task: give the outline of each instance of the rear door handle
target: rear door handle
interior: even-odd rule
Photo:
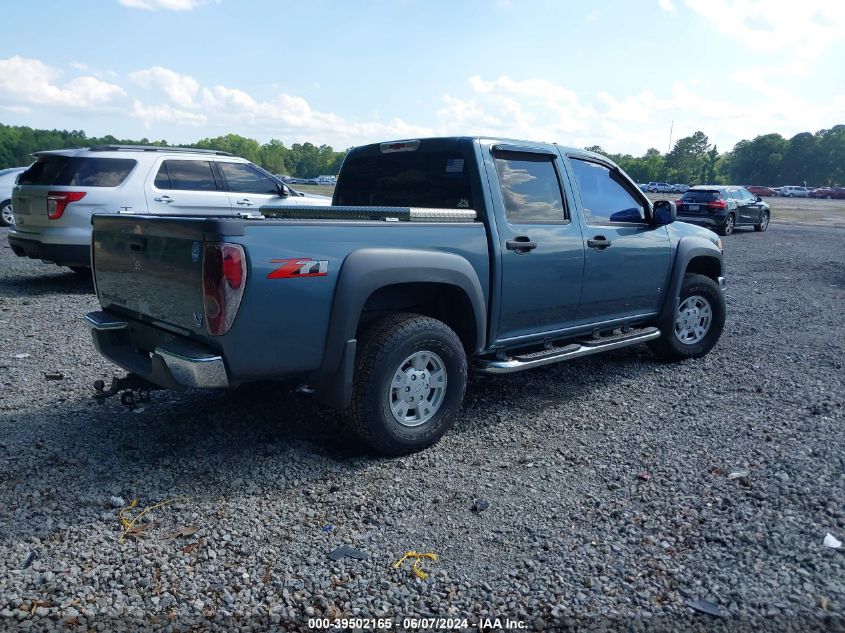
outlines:
[[[534,249],[538,246],[536,243],[526,236],[519,236],[511,240],[506,240],[506,247],[508,250],[512,250],[518,253],[525,253]]]
[[[603,250],[611,246],[611,241],[607,239],[603,236],[596,236],[592,239],[587,239],[587,246],[594,249],[599,250]]]
[[[169,196],[165,195],[163,196],[154,198],[154,201],[161,202],[167,204],[172,203],[174,200]]]
[[[244,198],[243,200],[237,201],[238,206],[239,205],[248,206],[253,206],[253,203],[248,199]]]

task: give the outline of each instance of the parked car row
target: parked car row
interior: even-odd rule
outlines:
[[[673,184],[662,182],[651,182],[647,183],[639,183],[638,185],[641,190],[645,192],[658,193],[683,193],[689,189],[688,185],[680,183]]]
[[[813,188],[802,186],[791,186],[773,187],[754,185],[746,185],[745,189],[756,196],[765,197],[787,197],[792,198],[799,197],[804,198],[845,199],[845,187],[831,187]],[[663,182],[651,182],[638,184],[641,191],[652,193],[685,193],[690,187],[685,184],[671,184]]]
[[[332,198],[298,192],[259,166],[225,152],[174,147],[106,145],[89,148],[35,152],[36,162],[17,176],[17,183],[11,196],[15,226],[7,238],[15,255],[48,261],[86,273],[90,264],[91,216],[95,213],[138,214],[173,214],[213,216],[242,216],[254,213],[263,205],[327,206]]]

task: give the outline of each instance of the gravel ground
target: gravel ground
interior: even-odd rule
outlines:
[[[13,257],[0,230],[0,382],[0,628],[141,629],[308,629],[308,617],[391,617],[397,630],[408,616],[453,617],[478,630],[486,618],[511,619],[531,630],[845,630],[845,550],[822,545],[827,532],[845,542],[845,445],[843,441],[845,261],[845,230],[774,225],[764,234],[743,231],[726,239],[729,317],[724,337],[708,358],[666,365],[639,348],[509,376],[473,380],[456,428],[428,452],[401,459],[376,459],[351,453],[333,415],[304,397],[258,387],[234,394],[158,393],[142,408],[130,413],[113,399],[101,406],[90,401],[92,381],[118,373],[93,348],[80,317],[97,306],[90,281],[55,267]],[[122,543],[117,506],[139,499],[130,516],[153,504],[174,500],[147,513]],[[407,551],[436,552],[437,561],[422,561],[429,579],[416,580],[408,563],[396,570],[391,565]],[[693,611],[684,604],[700,598],[720,606],[724,618]],[[367,556],[331,561],[327,553],[348,544]],[[471,509],[478,498],[490,503],[480,513]]]

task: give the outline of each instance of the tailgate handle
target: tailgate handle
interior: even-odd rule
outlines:
[[[132,251],[139,252],[143,251],[146,247],[147,243],[147,238],[144,237],[140,238],[133,238],[129,240],[130,247]]]

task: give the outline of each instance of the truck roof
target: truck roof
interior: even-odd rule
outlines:
[[[429,147],[434,146],[442,149],[473,145],[476,142],[487,145],[531,146],[537,148],[545,148],[552,152],[559,150],[563,153],[572,153],[597,158],[615,165],[610,159],[602,155],[585,149],[561,145],[555,142],[543,142],[505,137],[481,136],[446,136],[442,137],[423,137],[412,139],[403,139],[373,143],[352,148],[349,152],[376,153],[382,152],[382,146],[395,146],[412,143],[424,144]]]

